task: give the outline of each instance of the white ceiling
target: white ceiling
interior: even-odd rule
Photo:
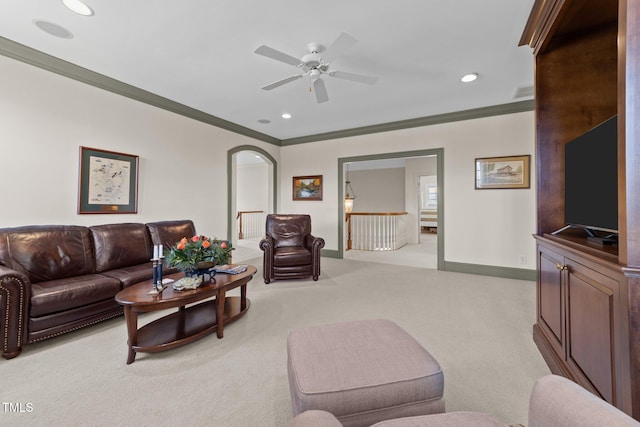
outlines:
[[[85,0],[96,14],[86,17],[73,13],[58,0],[0,0],[0,36],[217,117],[281,140],[515,102],[531,98],[514,98],[517,89],[533,87],[533,55],[529,47],[517,47],[534,0],[326,0],[319,2],[299,0],[187,0],[181,1]],[[257,47],[264,44],[298,58],[308,53],[307,45],[312,42],[328,46],[344,31],[359,41],[354,47],[333,61],[332,68],[348,72],[378,76],[374,86],[323,76],[330,101],[318,105],[306,77],[267,92],[260,87],[299,72],[295,67],[254,53]],[[66,28],[74,37],[69,39],[54,37],[35,26],[33,20],[45,20]],[[480,75],[474,83],[462,84],[459,77],[471,71]],[[288,120],[281,118],[283,111],[294,116]]]

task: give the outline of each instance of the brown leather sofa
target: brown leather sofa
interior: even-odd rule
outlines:
[[[90,226],[60,225],[36,225],[0,229],[0,335],[3,357],[9,359],[19,355],[24,345],[60,335],[120,315],[123,309],[114,300],[115,294],[123,288],[152,278],[151,258],[154,244],[172,245],[183,237],[196,235],[192,220],[180,220],[149,223],[126,223]]]
[[[321,250],[325,244],[324,239],[311,235],[311,219],[309,215],[301,214],[268,214],[266,221],[266,233],[259,246],[264,251],[263,260],[263,277],[266,284],[270,283],[272,279],[279,279],[302,278],[312,276],[313,280],[317,281],[320,274],[320,258]]]

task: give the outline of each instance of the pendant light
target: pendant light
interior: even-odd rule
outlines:
[[[345,192],[344,207],[347,214],[351,213],[353,209],[354,200],[356,196],[351,186],[351,183],[349,179],[349,166],[347,163],[346,175],[345,188]]]

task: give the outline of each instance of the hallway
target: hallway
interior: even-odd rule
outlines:
[[[344,259],[360,261],[407,266],[433,269],[437,269],[437,234],[433,233],[421,233],[421,243],[417,244],[408,244],[397,250],[393,251],[371,251],[353,250],[345,251],[344,255]]]
[[[392,251],[367,251],[353,250],[345,251],[344,255],[344,259],[377,263],[407,266],[432,269],[437,269],[437,234],[433,233],[422,233],[420,244],[408,244],[398,250]],[[242,263],[255,258],[262,258],[262,252],[259,247],[260,238],[241,239],[233,252],[232,258],[234,263]]]

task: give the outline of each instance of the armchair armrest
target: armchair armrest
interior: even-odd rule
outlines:
[[[304,243],[307,249],[311,251],[312,261],[312,276],[313,280],[318,280],[320,273],[320,262],[321,250],[325,245],[324,239],[310,235],[305,236],[305,240]]]
[[[31,296],[31,285],[29,279],[23,274],[17,271],[4,266],[0,265],[0,347],[2,350],[2,355],[5,359],[9,359],[18,356],[20,353],[27,334],[28,308]]]
[[[274,246],[274,241],[272,237],[269,235],[265,235],[259,244],[260,249],[266,252],[269,251],[273,251],[275,244]]]
[[[274,248],[275,246],[273,238],[269,235],[265,235],[265,237],[261,240],[259,245],[260,249],[264,252],[263,259],[263,277],[265,284],[269,284],[273,275],[273,264]]]
[[[320,250],[325,246],[325,242],[323,238],[313,236],[310,234],[305,236],[304,244],[307,249],[311,251],[314,256],[317,252],[319,257]]]
[[[563,377],[552,375],[548,375],[536,380],[530,398],[528,427],[542,427],[546,426],[563,427],[577,426],[588,427],[598,427],[602,426],[615,427],[638,426],[637,422],[626,414],[575,383]]]

